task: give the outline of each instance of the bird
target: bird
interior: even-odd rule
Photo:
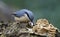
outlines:
[[[13,13],[15,20],[15,21],[20,22],[28,22],[32,27],[34,23],[34,16],[33,12],[27,9],[22,9]]]

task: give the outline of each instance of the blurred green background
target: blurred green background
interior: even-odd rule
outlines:
[[[17,8],[21,9],[26,8],[32,11],[33,11],[35,17],[35,21],[40,18],[44,18],[48,19],[51,24],[52,22],[52,24],[60,29],[60,0],[3,0],[5,3],[16,8]]]

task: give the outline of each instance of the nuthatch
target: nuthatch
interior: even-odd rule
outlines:
[[[22,9],[22,10],[17,11],[13,14],[15,19],[15,21],[20,22],[27,22],[32,25],[30,26],[34,26],[33,25],[34,16],[32,12],[32,11],[26,9]]]

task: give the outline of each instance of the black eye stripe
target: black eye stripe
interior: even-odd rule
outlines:
[[[30,20],[29,14],[26,12],[25,12],[29,18]]]

